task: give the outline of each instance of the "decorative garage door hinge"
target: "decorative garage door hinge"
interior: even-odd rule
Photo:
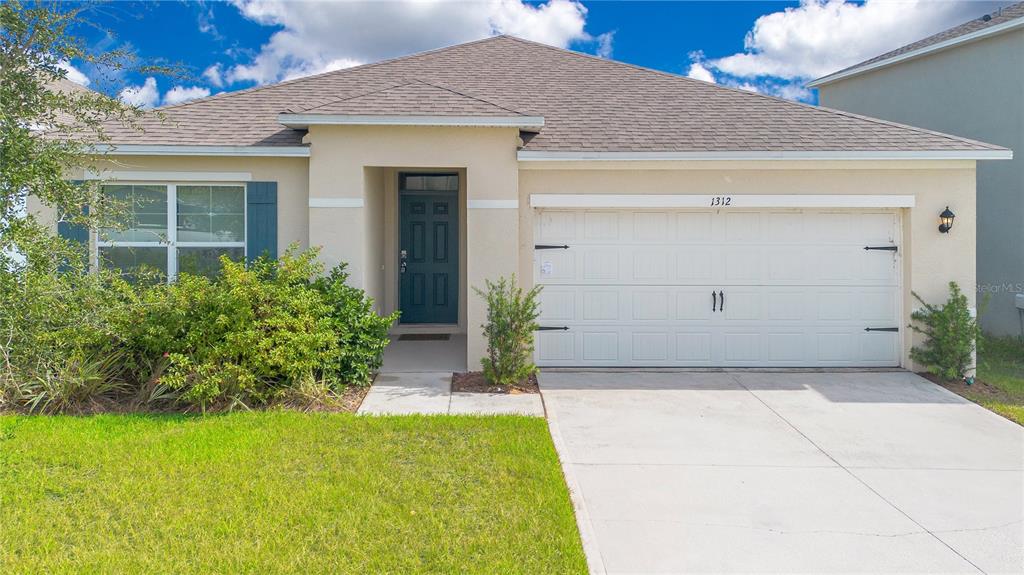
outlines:
[[[542,244],[534,246],[535,250],[561,249],[569,249],[569,245],[553,245]]]
[[[568,331],[570,327],[566,326],[539,326],[536,331],[554,331],[558,330],[563,331]]]
[[[888,246],[865,246],[863,249],[867,251],[869,250],[892,251],[897,251],[898,247],[894,245]]]
[[[868,327],[863,330],[869,332],[898,332],[900,328],[896,327],[888,327],[878,328]]]

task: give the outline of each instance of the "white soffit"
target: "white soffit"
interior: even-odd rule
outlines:
[[[711,161],[761,161],[784,160],[816,160],[849,161],[891,160],[980,160],[1013,159],[1012,150],[948,150],[926,151],[739,151],[704,152],[557,152],[522,150],[517,153],[517,159],[522,162],[583,161],[683,161],[688,160]]]
[[[310,153],[309,147],[303,146],[218,146],[196,145],[162,145],[140,144],[100,144],[93,147],[94,151],[101,154],[120,155],[191,156],[229,156],[294,157],[309,157]]]
[[[808,194],[776,195],[749,194],[743,195],[703,195],[641,194],[629,195],[607,194],[534,194],[530,196],[531,207],[538,208],[706,208],[719,209],[742,208],[898,208],[915,206],[915,195],[812,195]]]
[[[511,127],[525,129],[538,129],[544,127],[544,118],[540,116],[430,116],[396,115],[389,116],[379,115],[319,114],[301,114],[283,113],[278,116],[279,123],[291,128],[303,129],[313,125],[362,125],[385,126],[439,126],[462,127]]]
[[[181,171],[105,171],[101,172],[87,172],[84,179],[89,180],[118,181],[177,181],[200,182],[245,182],[252,181],[252,175],[248,172],[203,172]]]

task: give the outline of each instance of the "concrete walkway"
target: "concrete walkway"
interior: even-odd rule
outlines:
[[[503,414],[537,416],[544,417],[544,408],[540,394],[495,394],[451,392],[451,372],[428,372],[424,373],[380,373],[360,407],[357,413],[382,415],[425,414],[464,414],[487,415]]]
[[[911,373],[760,373],[752,372],[688,373],[568,372],[545,371],[539,376],[551,430],[566,472],[590,564],[594,573],[772,572],[794,573],[905,572],[1021,573],[1024,568],[1024,429]]]

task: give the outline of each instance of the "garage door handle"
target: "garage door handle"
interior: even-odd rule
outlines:
[[[719,290],[719,300],[720,298],[719,307],[719,311],[723,311],[724,309],[724,291]]]
[[[534,246],[534,250],[540,250],[561,249],[569,249],[569,245],[557,245],[539,244]]]
[[[714,312],[716,311],[717,303],[717,296],[715,291],[713,289],[712,293],[712,297],[713,301],[712,310]]]
[[[557,330],[564,331],[568,331],[570,327],[566,326],[538,326],[536,331],[553,331]]]
[[[896,332],[900,331],[898,327],[888,327],[878,328],[868,327],[863,330],[866,332]]]

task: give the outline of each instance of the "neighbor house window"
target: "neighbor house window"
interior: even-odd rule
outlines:
[[[121,203],[127,210],[124,229],[102,230],[97,243],[100,266],[118,269],[129,275],[144,265],[173,279],[180,272],[214,275],[220,268],[219,257],[224,254],[236,262],[245,258],[245,187],[240,185],[167,184],[117,184],[104,186],[104,192]]]

